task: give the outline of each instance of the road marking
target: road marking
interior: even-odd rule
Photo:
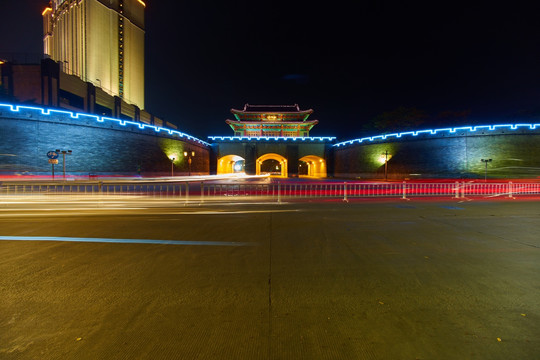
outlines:
[[[27,208],[5,209],[0,209],[0,212],[7,212],[30,211],[41,212],[62,211],[77,211],[100,210],[145,210],[149,208],[143,207],[111,207],[109,206],[105,208],[102,208],[95,206],[91,207],[86,207],[76,208],[68,207],[46,208]],[[44,214],[47,215],[51,214]]]
[[[193,215],[227,215],[257,213],[266,213],[289,212],[298,212],[301,210],[293,209],[291,210],[251,210],[229,211],[196,211],[176,212],[166,213],[168,214],[172,214]]]
[[[409,209],[416,208],[415,206],[409,205],[394,205],[394,207],[398,208],[402,208]]]
[[[68,237],[29,236],[0,236],[0,240],[11,241],[48,241],[71,242],[109,243],[130,243],[153,244],[182,245],[211,246],[230,246],[234,247],[249,246],[255,246],[259,243],[249,242],[232,242],[210,241],[191,241],[169,240],[136,239],[126,239],[104,238],[90,238]]]

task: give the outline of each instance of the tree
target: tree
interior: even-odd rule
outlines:
[[[471,110],[462,110],[460,111],[449,110],[443,111],[438,113],[434,121],[434,125],[441,126],[449,126],[453,127],[457,126],[470,125],[469,122],[470,122],[469,115],[471,114]]]
[[[414,108],[408,108],[401,106],[394,110],[385,112],[375,117],[371,122],[371,126],[373,130],[377,130],[380,132],[393,132],[414,129],[418,128],[427,121],[428,117],[425,111]]]

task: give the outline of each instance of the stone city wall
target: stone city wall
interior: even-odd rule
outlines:
[[[403,133],[399,138],[396,134],[365,139],[339,143],[334,146],[335,168],[335,176],[346,178],[385,179],[385,155],[388,151],[387,173],[388,179],[441,178],[485,178],[485,164],[481,159],[493,159],[487,165],[487,178],[540,178],[540,124],[523,124],[524,125],[489,126],[455,129],[442,129],[437,131],[413,132]]]
[[[183,151],[196,151],[192,161],[192,174],[209,174],[209,145],[205,142],[175,130],[156,127],[147,124],[82,114],[77,115],[59,110],[0,105],[0,174],[24,174],[49,175],[53,167],[48,163],[47,152],[53,150],[72,150],[72,155],[66,155],[66,173],[74,175],[106,174],[115,175],[137,175],[148,176],[169,175],[171,171],[171,157],[175,157],[174,166],[175,175],[188,174],[188,162],[183,155]],[[59,156],[59,163],[54,170],[58,173],[62,171],[62,155]]]

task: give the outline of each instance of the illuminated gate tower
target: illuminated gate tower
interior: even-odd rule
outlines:
[[[242,110],[231,109],[234,119],[229,119],[225,122],[234,130],[234,136],[209,136],[213,143],[214,157],[211,161],[215,167],[212,171],[218,174],[236,172],[244,172],[248,174],[267,174],[284,177],[308,176],[315,177],[325,177],[329,175],[328,165],[331,165],[331,147],[334,137],[310,137],[309,133],[313,126],[317,124],[319,120],[308,120],[309,116],[313,113],[313,109],[301,110],[297,104],[291,105],[256,105],[246,104]]]
[[[312,127],[318,123],[318,120],[306,120],[314,110],[300,110],[298,105],[254,105],[246,104],[243,110],[230,109],[236,120],[226,120],[226,123],[230,125],[236,136],[245,137],[308,137]]]

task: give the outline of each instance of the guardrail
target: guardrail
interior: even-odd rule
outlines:
[[[0,185],[0,196],[36,196],[45,197],[49,195],[134,195],[158,198],[174,198],[187,201],[223,200],[234,201],[239,199],[273,201],[280,202],[284,200],[290,201],[306,199],[341,199],[345,201],[354,198],[400,198],[405,199],[417,197],[447,197],[459,199],[471,197],[501,197],[514,198],[518,196],[540,196],[540,183],[487,183],[465,182],[443,183],[415,182],[368,183],[350,182],[300,182],[242,183],[190,182],[134,183],[107,181],[55,182],[44,183],[5,182]]]

